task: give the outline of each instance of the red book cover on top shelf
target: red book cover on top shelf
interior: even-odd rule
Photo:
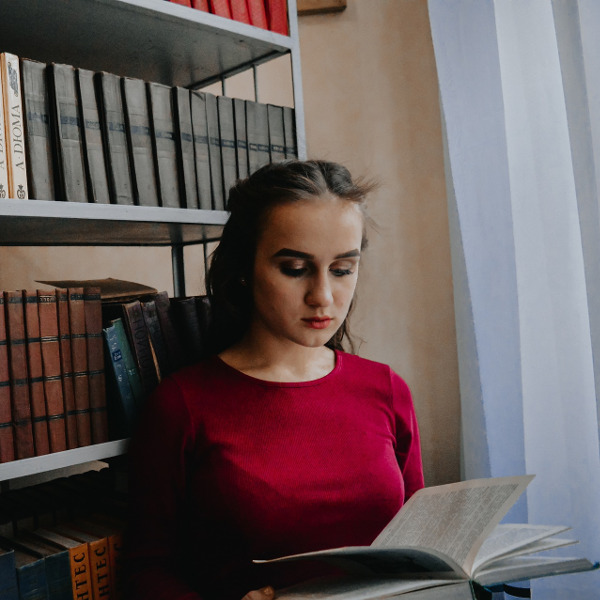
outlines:
[[[210,0],[210,11],[214,14],[223,17],[228,18],[232,18],[231,10],[229,0]]]
[[[231,11],[233,19],[244,23],[251,24],[250,17],[247,4],[247,0],[230,0]]]
[[[248,8],[250,16],[250,20],[252,25],[263,28],[264,29],[268,29],[268,23],[264,1],[262,0],[247,0]]]
[[[287,4],[286,0],[265,0],[268,24],[271,31],[285,35],[289,35],[287,16]]]
[[[191,4],[193,8],[207,12],[210,12],[208,0],[191,0]]]
[[[191,0],[169,0],[170,2],[183,5],[185,6],[192,7]]]

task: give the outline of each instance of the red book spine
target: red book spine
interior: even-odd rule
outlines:
[[[260,27],[268,30],[268,24],[266,12],[265,7],[263,0],[247,0],[251,23],[254,26]]]
[[[23,294],[27,356],[28,362],[28,372],[30,401],[35,451],[35,455],[44,455],[50,453],[43,376],[41,346],[37,290],[24,290]]]
[[[6,311],[11,389],[12,417],[14,427],[16,459],[20,459],[34,456],[34,446],[29,393],[23,301],[22,291],[6,291],[4,296]]]
[[[287,15],[287,0],[265,0],[269,28],[271,31],[285,35],[289,35]]]
[[[60,343],[58,323],[57,295],[56,290],[37,290],[38,302],[44,387],[49,438],[50,452],[57,452],[67,450],[67,441],[62,379],[61,372]]]
[[[12,461],[15,457],[11,402],[9,364],[4,295],[0,293],[0,463]]]
[[[191,0],[169,0],[173,3],[184,5],[189,7],[193,6],[191,4]]]
[[[65,412],[67,443],[69,449],[78,447],[77,419],[76,417],[75,398],[73,378],[73,366],[71,354],[71,339],[69,319],[68,298],[68,294],[66,289],[62,289],[56,291],[58,312],[61,367]]]
[[[213,14],[223,17],[232,19],[231,8],[228,0],[210,0],[210,9]]]
[[[232,18],[236,20],[244,23],[251,24],[250,17],[247,4],[247,0],[230,0]]]
[[[207,12],[210,12],[208,0],[191,0],[193,8]]]

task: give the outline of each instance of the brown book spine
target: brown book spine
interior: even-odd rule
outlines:
[[[66,420],[61,370],[60,343],[58,321],[57,294],[56,290],[37,290],[38,300],[43,378],[50,449],[51,453],[67,450]]]
[[[93,444],[108,441],[108,433],[105,376],[104,365],[104,349],[102,333],[102,318],[101,291],[99,287],[89,287],[84,289],[85,321],[88,359],[89,383],[91,417],[92,439]]]
[[[75,397],[75,405],[77,421],[77,428],[78,446],[90,445],[92,441],[91,432],[90,405],[89,380],[85,318],[84,291],[83,287],[67,288],[71,345],[71,353],[73,369],[73,381]]]
[[[66,289],[62,289],[56,291],[59,322],[59,331],[61,366],[62,382],[65,411],[65,419],[67,439],[67,447],[70,449],[78,447],[77,419],[76,414],[73,375],[73,369],[71,349],[71,343],[68,302],[68,294]]]
[[[151,345],[140,301],[135,301],[123,304],[123,312],[125,317],[128,334],[130,338],[134,355],[142,382],[145,394],[150,394],[158,384],[159,379],[156,361]]]
[[[44,389],[38,304],[37,290],[23,290],[24,316],[25,321],[26,345],[28,364],[30,401],[35,453],[38,456],[48,454],[50,450]]]
[[[157,293],[154,297],[154,300],[160,324],[161,329],[165,342],[170,362],[171,370],[176,370],[185,364],[185,359],[183,347],[177,333],[174,322],[169,297],[167,291]]]
[[[8,348],[5,312],[4,294],[0,294],[0,463],[12,461],[15,457],[11,402]]]
[[[11,384],[12,416],[15,439],[15,453],[17,460],[34,456],[34,446],[28,383],[28,378],[23,300],[21,291],[6,291],[4,295],[6,314],[8,341],[9,369]]]

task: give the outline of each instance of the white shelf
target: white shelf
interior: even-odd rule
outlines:
[[[94,461],[103,460],[125,454],[127,450],[128,440],[120,440],[87,446],[41,456],[18,460],[0,464],[0,482],[12,479],[41,473]]]
[[[290,51],[294,44],[290,37],[163,0],[0,0],[0,35],[2,50],[39,61],[63,63],[98,71],[105,71],[162,83],[187,87],[214,82],[224,74],[235,73]]]

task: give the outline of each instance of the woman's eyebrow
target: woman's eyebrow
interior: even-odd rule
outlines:
[[[314,255],[300,251],[287,248],[282,248],[273,255],[273,257],[288,257],[304,259],[310,260],[314,259]],[[335,256],[335,259],[358,257],[360,256],[360,249],[354,249],[347,252]]]

